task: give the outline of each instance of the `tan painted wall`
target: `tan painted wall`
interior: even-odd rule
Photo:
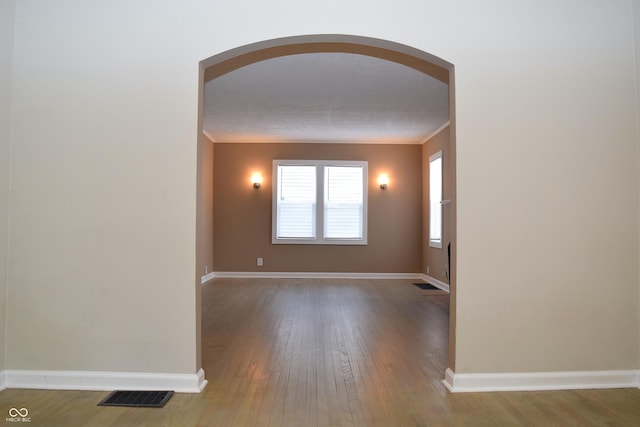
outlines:
[[[204,234],[200,240],[202,246],[198,254],[198,259],[197,274],[204,276],[213,271],[213,208],[214,204],[213,195],[213,180],[214,144],[205,136],[203,136],[202,147],[202,160],[203,164],[201,181],[202,189],[202,228],[198,232]]]
[[[422,258],[422,272],[445,283],[450,283],[446,273],[449,264],[447,249],[447,244],[452,241],[451,229],[452,213],[451,205],[443,205],[443,229],[442,233],[443,241],[443,248],[434,248],[429,246],[429,229],[430,219],[429,196],[429,157],[439,151],[443,151],[443,200],[449,200],[453,199],[453,191],[452,160],[450,145],[450,128],[447,127],[422,145],[423,195],[423,215]]]
[[[296,144],[216,144],[214,168],[214,271],[272,271],[413,273],[420,271],[421,243],[421,196],[420,145],[392,146],[388,145]],[[272,191],[272,159],[367,160],[369,173],[368,242],[367,246],[335,245],[271,245]],[[386,191],[381,191],[376,182],[380,172],[389,173],[391,183]],[[259,171],[266,180],[258,191],[251,186],[250,177],[254,171]],[[264,267],[256,267],[256,257],[264,258]]]
[[[11,142],[11,88],[13,56],[13,39],[15,8],[16,1],[14,0],[0,2],[0,369],[4,369],[5,363],[5,353],[4,349],[6,336],[6,319],[7,267],[9,259],[9,232],[8,228],[10,204],[10,172]]]
[[[216,2],[192,0],[157,5],[154,1],[120,2],[33,0],[17,2],[12,88],[12,204],[6,352],[6,368],[186,373],[197,371],[196,284],[196,226],[198,61],[232,48],[267,39],[302,34],[358,34],[402,43],[441,57],[455,65],[457,192],[457,272],[456,373],[638,369],[639,361],[638,146],[632,0],[569,2],[439,1],[327,0],[319,7],[301,7],[299,1]]]

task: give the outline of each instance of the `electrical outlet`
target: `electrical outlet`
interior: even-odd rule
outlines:
[[[257,266],[263,266],[263,259],[262,257],[258,257],[257,260]]]

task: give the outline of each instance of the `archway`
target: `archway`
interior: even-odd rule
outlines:
[[[206,261],[210,256],[207,250],[209,227],[206,220],[206,205],[211,196],[207,183],[213,166],[206,163],[203,153],[204,138],[202,134],[204,109],[204,87],[207,82],[248,65],[271,59],[292,55],[319,53],[346,53],[363,55],[403,65],[423,73],[448,85],[449,103],[449,124],[450,130],[447,150],[449,158],[450,178],[448,199],[453,202],[447,208],[451,248],[448,262],[450,294],[449,347],[449,368],[455,371],[456,269],[456,259],[455,144],[454,65],[425,52],[405,45],[383,40],[364,37],[343,35],[310,35],[283,38],[264,41],[230,50],[201,61],[199,79],[199,91],[197,193],[197,212],[196,283],[197,363],[198,370],[202,367],[201,352],[201,307],[200,276],[209,274]]]

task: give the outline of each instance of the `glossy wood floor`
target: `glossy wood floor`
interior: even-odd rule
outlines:
[[[224,279],[211,282],[203,288],[203,364],[209,384],[202,394],[175,394],[163,409],[100,407],[95,405],[109,393],[76,391],[5,390],[0,393],[0,410],[6,415],[10,407],[29,408],[32,426],[302,426],[604,426],[640,426],[640,389],[499,393],[448,393],[441,382],[446,368],[448,340],[448,295],[440,291],[422,291],[408,281],[287,280],[258,280]]]

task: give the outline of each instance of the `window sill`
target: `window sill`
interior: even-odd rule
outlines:
[[[336,239],[319,239],[315,240],[297,239],[272,239],[272,244],[277,245],[323,245],[327,246],[338,245],[342,245],[363,246],[368,244],[366,240],[360,239],[348,239],[344,240]]]

